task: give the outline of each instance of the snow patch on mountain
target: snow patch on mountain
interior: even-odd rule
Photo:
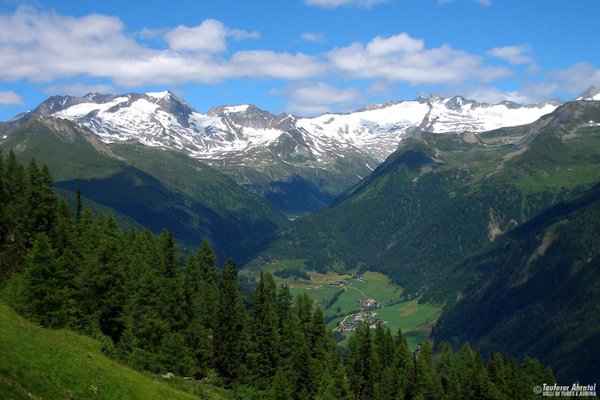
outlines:
[[[599,101],[600,101],[600,88],[599,88],[595,86],[591,86],[588,90],[580,95],[577,99],[578,100]]]
[[[367,161],[382,161],[397,148],[400,141],[419,129],[438,133],[470,131],[476,133],[497,128],[529,123],[554,110],[558,104],[550,103],[523,105],[507,102],[493,105],[478,103],[459,96],[448,98],[433,95],[410,101],[401,101],[371,106],[346,114],[326,114],[312,118],[303,118],[286,114],[274,115],[249,104],[214,107],[204,114],[198,112],[169,91],[140,94],[113,95],[90,94],[83,97],[55,96],[40,105],[36,111],[45,115],[71,120],[90,129],[106,143],[136,141],[148,146],[168,148],[183,152],[193,157],[211,161],[237,159],[236,163],[260,162],[258,154],[267,155],[287,163],[297,163],[312,167],[325,167],[337,160],[358,156]]]

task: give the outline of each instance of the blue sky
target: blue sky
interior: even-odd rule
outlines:
[[[56,94],[82,95],[89,92],[116,93],[172,90],[201,112],[214,105],[251,103],[274,113],[289,112],[300,115],[313,115],[328,111],[345,112],[373,103],[413,98],[434,92],[447,96],[458,94],[481,101],[497,102],[505,99],[520,102],[530,102],[557,97],[568,101],[592,85],[600,86],[600,59],[598,25],[600,0],[368,0],[156,1],[47,1],[27,2],[0,0],[0,120],[5,121]]]

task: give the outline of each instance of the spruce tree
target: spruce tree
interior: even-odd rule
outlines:
[[[26,215],[26,219],[25,230],[29,236],[31,241],[33,241],[33,236],[37,233],[43,233],[50,234],[53,228],[56,219],[57,203],[56,197],[52,188],[52,179],[48,169],[45,165],[40,171],[34,159],[32,159],[27,167],[28,183],[26,194],[26,205],[25,209]]]
[[[241,297],[237,289],[237,270],[233,261],[228,260],[225,265],[221,275],[219,290],[219,311],[217,317],[217,321],[214,340],[215,354],[215,367],[218,373],[225,381],[226,385],[230,385],[241,376],[241,367],[244,363],[245,345],[242,332],[245,324],[245,313]]]
[[[279,341],[278,324],[276,310],[276,286],[272,276],[261,272],[258,284],[254,295],[250,312],[249,327],[250,338],[248,359],[251,383],[257,388],[266,389],[269,385],[275,373],[279,360]]]
[[[357,326],[355,333],[350,337],[348,347],[349,367],[348,374],[350,381],[350,386],[357,400],[368,400],[375,399],[374,380],[374,365],[371,332],[369,327],[366,323],[362,323]]]
[[[432,400],[440,400],[444,398],[443,389],[438,375],[436,372],[433,361],[433,355],[431,346],[428,341],[424,341],[421,345],[419,353],[415,357],[415,392],[418,396],[422,394],[424,398]]]
[[[58,265],[54,251],[51,247],[49,238],[45,234],[41,233],[36,236],[34,244],[27,263],[27,268],[25,278],[25,285],[30,316],[35,320],[40,322],[44,326],[56,327],[62,326],[64,322],[61,313],[63,299],[62,296],[60,277],[58,271]]]
[[[454,354],[451,347],[447,342],[443,342],[440,347],[441,351],[440,357],[437,366],[437,372],[440,378],[444,392],[449,399],[458,398],[461,388]]]

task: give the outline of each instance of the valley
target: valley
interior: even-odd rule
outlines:
[[[1,144],[6,149],[6,190],[29,204],[33,198],[12,182],[21,175],[35,183],[37,164],[29,164],[28,176],[15,165],[33,158],[48,166],[42,182],[55,181],[55,190],[67,199],[57,220],[70,218],[70,211],[80,206],[90,211],[88,236],[97,234],[126,238],[118,260],[136,259],[147,275],[136,282],[136,264],[112,259],[102,252],[80,255],[83,270],[64,293],[84,292],[90,284],[100,293],[95,301],[102,302],[114,290],[90,279],[84,274],[97,274],[95,260],[107,260],[109,279],[124,285],[112,295],[128,299],[126,305],[106,304],[103,316],[89,316],[102,332],[85,320],[67,326],[92,333],[119,351],[112,354],[131,367],[158,372],[170,365],[182,374],[210,377],[219,374],[218,387],[232,388],[228,380],[249,372],[258,380],[249,390],[265,391],[277,374],[292,374],[289,369],[272,361],[278,357],[313,359],[331,380],[340,378],[335,368],[338,352],[355,354],[368,326],[376,336],[397,335],[398,352],[417,352],[432,342],[437,352],[447,343],[456,349],[470,341],[486,357],[498,349],[523,357],[532,355],[555,368],[560,379],[588,376],[576,366],[581,357],[570,357],[566,347],[579,348],[593,342],[594,322],[569,311],[580,309],[593,314],[593,306],[583,298],[569,296],[564,285],[542,275],[539,262],[573,271],[566,281],[580,288],[586,278],[595,283],[594,268],[598,250],[592,239],[598,230],[594,214],[600,173],[598,151],[600,143],[600,101],[583,100],[565,103],[530,124],[479,132],[409,129],[384,161],[363,164],[370,170],[355,183],[339,180],[341,171],[328,164],[323,175],[314,164],[302,164],[319,176],[319,185],[298,171],[302,163],[285,161],[287,173],[295,174],[289,182],[277,181],[270,168],[279,169],[278,160],[260,158],[241,175],[247,184],[248,172],[270,186],[271,193],[261,192],[233,180],[227,162],[209,163],[178,149],[99,134],[81,121],[58,118],[50,113],[29,114],[7,129]],[[538,322],[543,314],[536,306],[552,307],[567,321],[584,329],[561,342],[548,339],[532,345],[539,330],[521,315],[529,312]],[[32,262],[6,242],[0,253],[17,266],[2,273],[11,278],[0,293],[21,312],[29,312],[20,289]],[[231,340],[238,366],[224,361],[212,343],[220,319],[227,320],[228,331],[219,330],[219,340]],[[251,123],[264,124],[272,120],[249,106],[214,110],[227,121],[227,113],[252,112]],[[305,355],[302,340],[320,340],[320,352],[336,351],[318,362],[318,354]],[[183,355],[189,345],[197,349],[193,360],[176,361],[168,355],[171,347]],[[15,236],[9,230],[6,238],[18,237],[23,248],[40,245],[30,232]],[[503,340],[514,324],[524,331],[519,340]],[[342,170],[356,174],[360,159],[350,157]],[[580,213],[591,216],[576,234],[569,220],[583,218]],[[566,300],[565,307],[554,304],[544,293],[547,289]],[[31,218],[9,211],[6,218],[25,218],[12,229],[22,229]],[[292,207],[311,202],[312,212],[290,213]],[[142,316],[135,309],[158,294]],[[230,271],[227,294],[224,273],[215,269],[223,264]],[[544,326],[553,335],[565,335],[561,326]],[[164,300],[178,317],[173,320],[159,303]],[[60,232],[49,231],[59,247],[65,244]],[[338,185],[338,195],[320,190],[328,184]],[[357,112],[380,115],[386,106]],[[304,132],[286,132],[295,140],[305,140]],[[202,308],[210,317],[187,318]],[[585,292],[590,300],[598,297],[593,285]],[[275,356],[268,349],[280,339],[281,346]],[[127,246],[138,246],[139,255],[129,255]],[[238,278],[232,258],[243,266]],[[162,281],[173,293],[157,289]],[[83,99],[63,99],[65,106]],[[155,328],[147,318],[163,321]],[[129,298],[124,291],[128,285],[134,288]],[[151,356],[153,350],[162,352],[158,359]],[[32,205],[27,213],[38,215]],[[242,336],[228,336],[242,329]],[[199,282],[189,287],[188,278]],[[205,241],[195,252],[198,240]],[[416,105],[399,103],[399,108]]]
[[[322,309],[327,328],[332,330],[339,345],[346,347],[348,343],[348,338],[354,331],[359,323],[367,323],[374,327],[381,324],[394,332],[401,330],[408,342],[410,349],[414,349],[418,344],[429,337],[434,324],[443,309],[435,304],[419,304],[419,298],[403,294],[403,289],[392,283],[387,276],[380,273],[368,271],[361,273],[353,272],[342,274],[332,272],[322,273],[299,269],[300,262],[292,263],[274,263],[259,271],[251,268],[242,270],[241,275],[257,279],[261,272],[268,272],[273,274],[277,282],[288,286],[292,295],[306,294],[313,300],[316,306]]]
[[[103,2],[0,0],[0,400],[159,399],[196,400],[542,400],[546,398],[596,398],[600,375],[600,53],[597,48],[600,1],[433,0],[153,1]]]

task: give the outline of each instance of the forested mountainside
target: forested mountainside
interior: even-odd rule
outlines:
[[[324,325],[322,313],[307,295],[299,295],[294,302],[286,286],[277,286],[270,274],[262,274],[253,293],[245,298],[239,291],[235,264],[229,259],[222,271],[217,270],[215,253],[206,241],[181,264],[172,234],[166,230],[158,236],[133,228],[127,232],[120,230],[112,216],[95,217],[85,209],[79,197],[74,211],[53,192],[50,171],[31,160],[26,169],[18,163],[14,154],[10,151],[0,168],[0,255],[2,299],[40,326],[34,333],[28,324],[19,323],[40,348],[50,341],[57,343],[57,334],[47,328],[68,328],[82,332],[99,340],[104,353],[136,369],[205,379],[211,387],[199,385],[193,390],[205,397],[321,399],[394,399],[399,397],[442,399],[460,396],[467,399],[530,397],[532,384],[555,381],[551,371],[529,357],[520,364],[508,357],[495,354],[487,362],[466,344],[456,356],[447,345],[439,360],[434,360],[429,342],[425,342],[418,352],[410,353],[401,332],[395,335],[381,325],[373,334],[368,326],[360,325],[350,343],[345,364]],[[103,396],[118,392],[119,381],[94,361],[94,344],[89,343],[88,362],[97,364],[96,384],[85,389],[66,375],[69,369],[48,372],[57,378],[57,384],[24,380],[21,371],[31,369],[32,355],[24,349],[1,349],[10,352],[10,363],[0,362],[4,377],[0,382],[0,393],[7,396],[22,395],[59,397],[84,393]],[[2,326],[0,347],[14,342],[15,331]],[[18,320],[2,305],[0,315],[2,319]],[[79,344],[68,350],[64,357],[80,353]],[[131,390],[143,390],[132,384]]]
[[[368,177],[335,200],[331,206],[316,213],[296,220],[288,227],[281,229],[272,243],[252,264],[256,266],[278,260],[300,259],[309,269],[324,270],[332,268],[339,271],[356,269],[381,271],[412,293],[421,293],[445,277],[449,268],[464,257],[481,249],[504,233],[534,217],[547,208],[583,192],[600,180],[598,150],[600,142],[600,101],[579,101],[566,104],[532,124],[482,133],[444,134],[422,133],[413,138],[404,140],[396,151]]]
[[[166,149],[187,155],[217,169],[248,190],[262,197],[278,209],[292,216],[318,210],[329,203],[331,199],[362,179],[395,150],[400,140],[419,130],[435,132],[476,132],[528,123],[554,110],[561,102],[551,101],[535,104],[518,104],[506,101],[496,104],[481,103],[458,96],[443,98],[434,94],[413,100],[371,105],[347,114],[330,113],[310,118],[300,117],[286,113],[276,115],[249,104],[213,107],[204,114],[199,112],[170,91],[113,95],[90,93],[82,97],[68,96],[52,96],[31,111],[17,115],[8,124],[18,126],[35,117],[69,120],[92,131],[100,141],[110,146],[119,143],[135,143],[143,147]]]
[[[600,346],[600,230],[600,183],[574,200],[560,203],[499,238],[490,248],[463,261],[447,273],[444,284],[438,283],[436,288],[451,293],[459,299],[454,306],[449,306],[434,330],[435,339],[459,343],[466,341],[477,344],[483,352],[506,352],[518,356],[531,355],[553,366],[560,381],[594,381],[600,368],[598,350]]]
[[[12,149],[17,157],[25,162],[33,157],[52,168],[56,186],[75,193],[79,187],[83,197],[110,208],[158,234],[162,229],[170,229],[178,243],[191,250],[200,240],[208,240],[214,247],[221,258],[231,256],[243,263],[264,247],[271,233],[287,222],[286,217],[259,197],[248,192],[224,175],[212,168],[186,156],[172,151],[125,143],[110,147],[103,143],[93,133],[66,120],[36,116],[14,129],[1,144],[5,150]]]

